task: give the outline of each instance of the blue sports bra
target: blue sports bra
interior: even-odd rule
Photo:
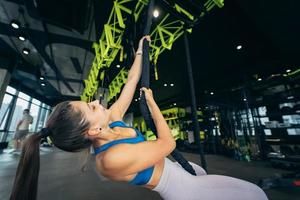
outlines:
[[[135,129],[137,136],[137,137],[132,138],[128,138],[115,140],[111,142],[105,144],[99,147],[94,148],[95,155],[96,155],[106,150],[115,145],[123,143],[128,143],[133,144],[145,141],[145,139],[141,133],[136,129]],[[129,183],[133,185],[144,185],[149,182],[150,178],[151,178],[153,173],[154,168],[153,166],[144,170],[137,173],[137,174]],[[124,123],[125,122],[120,121],[116,121],[109,124],[109,128],[120,127],[133,128],[128,126]]]

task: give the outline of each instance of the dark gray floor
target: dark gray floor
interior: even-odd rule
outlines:
[[[42,148],[41,151],[41,165],[39,183],[38,199],[47,200],[83,200],[113,199],[134,200],[142,199],[145,200],[157,200],[161,199],[157,193],[144,188],[132,186],[125,183],[110,182],[97,173],[93,165],[93,160],[89,164],[88,170],[83,174],[80,170],[82,161],[84,157],[82,153],[68,153],[56,150]],[[206,157],[210,174],[216,174],[227,175],[246,180],[255,183],[261,178],[272,176],[276,173],[281,173],[286,171],[274,169],[264,162],[252,162],[248,163],[234,160],[222,156],[208,155]],[[0,199],[8,199],[12,184],[14,175],[19,157],[19,155],[10,153],[0,154]],[[299,199],[300,193],[299,189],[279,189],[266,191],[270,200],[293,200]],[[199,164],[199,155],[184,153],[185,157],[189,160]]]

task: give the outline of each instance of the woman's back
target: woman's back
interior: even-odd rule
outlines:
[[[143,136],[139,131],[128,126],[122,121],[115,121],[110,124],[109,127],[115,130],[116,128],[120,135],[117,139],[102,144],[101,146],[94,148],[95,154],[97,155],[96,159],[97,169],[105,176],[111,179],[119,181],[126,181],[134,185],[142,185],[149,188],[152,188],[156,186],[159,180],[160,176],[162,172],[164,160],[163,159],[154,165],[139,172],[133,174],[123,175],[122,176],[108,172],[103,165],[106,165],[102,161],[107,159],[103,157],[111,158],[116,156],[111,154],[118,154],[123,153],[118,151],[108,151],[116,145],[129,144],[134,144],[146,141]],[[110,168],[107,165],[106,168]]]

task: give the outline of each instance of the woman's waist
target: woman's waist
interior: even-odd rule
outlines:
[[[190,179],[192,175],[182,169],[182,167],[165,157],[163,169],[161,174],[159,182],[156,185],[152,190],[156,191],[160,193],[163,193],[171,188],[175,181],[176,182],[184,182],[185,179]]]
[[[156,164],[155,164],[153,172],[151,177],[149,181],[146,185],[143,186],[150,189],[152,189],[157,186],[159,182],[163,172],[165,160],[163,159],[161,160]]]

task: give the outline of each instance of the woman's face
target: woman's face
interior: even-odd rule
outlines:
[[[85,118],[91,125],[91,129],[94,128],[105,128],[105,126],[108,126],[110,114],[110,110],[107,109],[102,106],[99,102],[99,100],[98,100],[88,103],[81,101],[74,101],[71,103],[74,107],[74,108],[79,110],[84,114]]]

